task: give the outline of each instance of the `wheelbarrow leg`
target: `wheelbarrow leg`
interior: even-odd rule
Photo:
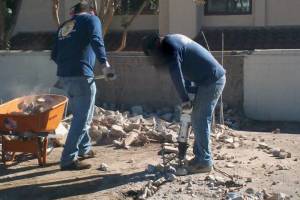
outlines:
[[[6,165],[6,147],[5,149],[6,145],[6,141],[4,136],[2,136],[2,161],[5,167]]]
[[[45,138],[44,136],[43,145],[42,155],[43,159],[43,165],[45,166],[46,165],[47,155],[48,140],[48,139],[47,135]]]
[[[38,161],[39,166],[43,166],[42,153],[42,149],[41,138],[37,137],[35,137],[36,143],[36,154]]]

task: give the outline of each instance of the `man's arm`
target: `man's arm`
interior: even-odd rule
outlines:
[[[58,34],[56,32],[56,35],[53,47],[51,53],[51,60],[52,60],[56,63],[57,63],[57,59],[58,47],[58,43],[57,45],[58,37],[57,39]]]
[[[93,16],[91,21],[90,22],[88,27],[89,31],[89,35],[91,43],[91,45],[95,53],[98,60],[101,64],[106,64],[107,62],[106,49],[105,51],[104,41],[102,36],[102,32],[101,23],[98,17],[97,16]]]
[[[190,101],[189,100],[188,94],[185,87],[185,80],[184,80],[181,68],[181,65],[179,61],[179,56],[175,54],[170,58],[169,68],[170,74],[176,89],[183,103],[184,102]]]

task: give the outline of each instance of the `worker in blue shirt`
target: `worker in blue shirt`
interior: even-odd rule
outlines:
[[[143,38],[143,49],[145,54],[152,57],[154,62],[154,66],[159,69],[168,67],[172,80],[182,102],[182,107],[187,107],[192,104],[193,107],[192,114],[192,125],[195,137],[194,146],[193,148],[194,158],[188,162],[188,169],[189,173],[197,173],[210,172],[212,169],[213,163],[211,151],[210,138],[212,114],[219,98],[224,88],[226,80],[224,69],[212,55],[212,54],[199,44],[184,35],[178,34],[170,34],[160,38],[158,34],[152,34]],[[192,103],[188,93],[195,93],[195,97],[193,103]],[[194,85],[196,87],[190,87]]]
[[[102,33],[101,23],[98,17],[92,14],[92,7],[88,2],[83,1],[74,6],[71,11],[72,15],[71,19],[65,22],[59,27],[55,44],[52,52],[51,57],[57,64],[57,75],[59,78],[57,85],[67,93],[69,97],[69,102],[73,116],[70,128],[62,154],[60,166],[62,170],[76,170],[89,169],[91,165],[79,160],[78,157],[85,159],[94,157],[95,153],[91,148],[91,140],[89,134],[90,125],[93,117],[96,92],[96,87],[93,74],[96,57],[102,66],[102,70],[107,80],[113,80],[115,76],[113,68],[108,64]]]

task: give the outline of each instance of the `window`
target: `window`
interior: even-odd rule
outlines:
[[[205,5],[205,15],[242,15],[251,14],[252,12],[252,0],[207,0],[207,2]]]
[[[141,0],[117,0],[118,4],[116,11],[116,14],[119,15],[131,15],[136,14],[140,7],[143,3],[145,1]],[[158,0],[151,0],[148,4],[144,9],[142,13],[143,14],[147,15],[152,15],[157,14],[158,10]]]

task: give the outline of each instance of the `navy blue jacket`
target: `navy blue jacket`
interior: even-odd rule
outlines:
[[[189,100],[187,92],[188,87],[187,83],[193,82],[197,86],[202,86],[209,85],[215,82],[221,78],[225,74],[225,70],[213,56],[212,54],[199,44],[195,42],[187,37],[183,35],[177,34],[171,34],[165,36],[161,43],[161,47],[169,65],[170,74],[173,81],[181,99],[184,102]]]
[[[101,23],[98,17],[87,13],[76,15],[71,19],[62,24],[58,30],[56,37],[56,41],[52,52],[51,57],[56,63],[58,67],[57,70],[57,76],[64,77],[85,76],[90,77],[94,77],[94,72],[93,74],[96,56],[101,64],[105,63],[107,60],[105,48],[103,39],[102,34],[102,30]]]

